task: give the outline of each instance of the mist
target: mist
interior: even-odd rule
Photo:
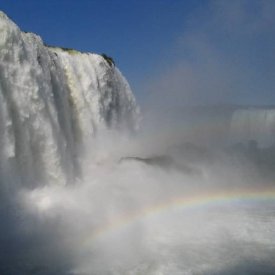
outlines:
[[[257,159],[264,152],[258,148],[256,157],[252,149],[216,148],[184,142],[181,146],[161,143],[150,148],[148,145],[158,141],[145,136],[127,137],[108,132],[92,141],[87,155],[83,160],[83,177],[73,184],[65,187],[53,185],[36,188],[31,190],[22,188],[18,191],[8,218],[1,214],[6,228],[5,237],[1,242],[6,248],[1,257],[3,263],[1,272],[5,274],[15,274],[19,269],[21,274],[208,274],[272,274],[274,270],[274,225],[274,174],[268,164],[258,165]]]
[[[66,184],[56,184],[53,171],[48,171],[51,177],[30,184],[18,179],[8,165],[1,164],[1,201],[0,205],[1,229],[0,273],[5,275],[22,274],[126,275],[147,274],[151,275],[186,274],[274,274],[275,236],[275,190],[274,179],[275,143],[274,134],[275,108],[269,103],[274,101],[274,62],[269,61],[273,58],[275,5],[273,1],[210,1],[206,10],[197,10],[189,19],[189,27],[179,38],[176,49],[179,58],[154,76],[145,86],[144,90],[148,95],[141,104],[141,112],[137,110],[127,91],[115,101],[106,92],[100,111],[94,113],[100,117],[94,124],[107,120],[107,124],[115,127],[96,128],[92,134],[86,135],[82,147],[74,146],[71,155],[64,154],[64,158],[75,157],[79,167]],[[139,128],[127,129],[133,122],[134,115],[138,116]],[[84,123],[77,125],[84,134],[88,121],[83,119]],[[121,114],[131,117],[130,121],[119,120]],[[73,117],[64,104],[61,111]],[[113,106],[124,110],[115,114]],[[31,148],[35,155],[39,155],[35,149]],[[53,167],[59,161],[55,157]],[[33,157],[38,163],[41,159]]]
[[[275,7],[273,1],[242,1],[209,1],[196,10],[188,17],[184,19],[187,26],[183,28],[182,33],[167,52],[171,59],[167,62],[167,66],[163,66],[155,71],[145,84],[144,93],[149,95],[145,102],[156,105],[162,108],[169,106],[177,107],[187,105],[207,105],[226,104],[249,105],[268,105],[274,101],[273,91],[274,87],[274,64],[273,60],[274,36],[274,19]]]

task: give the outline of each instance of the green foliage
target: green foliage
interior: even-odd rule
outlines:
[[[80,52],[76,50],[71,48],[62,47],[52,46],[45,43],[44,44],[45,46],[49,48],[53,48],[60,49],[69,53],[70,54],[76,54]]]
[[[62,50],[68,52],[70,54],[75,54],[79,52],[71,48],[61,47],[60,47]]]
[[[70,54],[75,54],[80,53],[80,52],[74,49],[65,47],[60,47],[49,45],[45,43],[44,42],[44,46],[49,47],[47,48],[60,49]],[[115,63],[112,57],[109,56],[104,53],[101,54],[101,55],[107,62],[110,67],[115,66]]]
[[[116,65],[115,64],[115,63],[112,57],[108,56],[107,55],[103,53],[103,54],[100,55],[106,60],[110,67],[111,65],[111,67]]]

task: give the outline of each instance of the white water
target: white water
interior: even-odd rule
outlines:
[[[234,111],[231,122],[231,141],[236,143],[239,142],[246,142],[252,140],[256,141],[260,147],[269,147],[275,145],[275,109],[255,109],[251,109],[241,110]]]
[[[138,109],[128,83],[116,67],[110,65],[100,56],[96,54],[64,51],[58,48],[51,48],[44,46],[40,37],[34,34],[21,32],[17,26],[7,18],[6,14],[0,13],[0,131],[1,137],[0,152],[1,156],[0,167],[2,173],[12,174],[14,178],[10,181],[22,181],[26,184],[35,185],[43,182],[54,184],[65,184],[75,176],[79,165],[78,160],[82,150],[91,140],[97,132],[106,129],[117,129],[121,131],[125,128],[135,130],[138,122]]]
[[[140,135],[138,140],[124,135],[125,131],[136,130],[139,120],[139,111],[127,82],[116,67],[111,66],[99,55],[65,51],[57,48],[45,47],[38,36],[21,32],[4,14],[0,13],[0,169],[1,176],[0,203],[0,274],[7,275],[65,275],[69,274],[88,275],[147,274],[151,275],[204,274],[274,274],[275,237],[274,202],[265,201],[260,204],[239,202],[203,207],[195,207],[188,210],[174,209],[147,217],[141,213],[145,210],[183,196],[189,197],[219,190],[259,189],[271,187],[270,178],[265,179],[250,163],[223,152],[213,152],[205,148],[190,144],[170,148],[173,132],[163,138],[158,130],[156,135],[153,124],[149,135]],[[159,154],[168,154],[163,157],[150,157]],[[126,215],[128,222],[121,222]]]

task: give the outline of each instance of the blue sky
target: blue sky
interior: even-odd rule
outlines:
[[[275,0],[247,0],[217,1],[195,0],[190,1],[164,0],[112,0],[91,1],[53,0],[44,1],[36,0],[1,0],[0,9],[9,15],[19,26],[22,30],[34,32],[40,35],[47,44],[73,48],[83,51],[89,51],[99,53],[105,53],[113,57],[117,64],[129,81],[139,101],[150,101],[183,105],[189,104],[220,103],[265,104],[275,104],[274,86],[275,82],[274,64],[275,40]]]
[[[164,55],[166,59],[173,58],[168,56],[167,49],[172,47],[178,36],[184,28],[184,22],[192,11],[201,5],[201,1],[189,1],[149,0],[145,1],[133,0],[108,0],[94,1],[82,0],[78,1],[68,0],[49,0],[45,1],[35,0],[26,0],[22,1],[14,0],[1,0],[0,8],[6,13],[19,25],[22,30],[31,31],[40,35],[47,44],[58,45],[78,49],[82,51],[90,51],[100,53],[106,53],[112,56],[120,68],[129,80],[131,84],[138,87],[140,81],[145,81],[146,75],[151,74],[155,66],[160,63]]]

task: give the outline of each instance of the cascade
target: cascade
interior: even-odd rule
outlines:
[[[275,109],[270,108],[260,109],[252,108],[250,109],[243,109],[237,110],[233,113],[231,121],[230,132],[232,142],[247,142],[251,140],[256,141],[259,147],[267,147],[275,145]]]
[[[65,184],[79,172],[78,162],[81,152],[87,143],[100,131],[104,129],[119,129],[126,128],[135,130],[138,123],[139,110],[127,81],[116,67],[100,55],[89,53],[83,53],[73,50],[45,46],[41,38],[35,34],[22,32],[4,13],[0,11],[0,170],[2,181],[33,186],[44,183],[51,184]]]

